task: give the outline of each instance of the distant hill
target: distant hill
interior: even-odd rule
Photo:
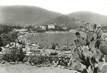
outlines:
[[[56,23],[58,25],[65,24],[69,27],[75,28],[76,27],[88,22],[91,23],[100,24],[104,26],[107,26],[107,16],[100,15],[95,13],[89,12],[75,12],[67,15],[63,15],[58,17],[54,19],[50,19],[50,20],[42,24],[49,24]]]
[[[60,16],[54,19],[50,19],[50,20],[42,24],[45,24],[43,25],[50,24],[54,24],[61,25],[65,25],[69,27],[69,26],[76,27],[79,25],[76,25],[74,21],[73,22],[73,18],[72,20],[69,16],[65,15],[61,15],[63,16]]]
[[[90,12],[75,12],[73,13],[72,13],[68,15],[70,18],[70,19],[74,19],[74,20],[78,25],[80,24],[87,23],[85,22],[93,23],[100,24],[104,26],[107,26],[107,16],[105,16],[98,14]]]
[[[76,12],[66,15],[65,15],[58,13],[46,10],[38,7],[32,6],[2,6],[4,7],[0,7],[0,24],[4,23],[5,24],[12,24],[25,26],[28,25],[44,25],[49,24],[53,23],[52,24],[56,23],[58,25],[65,24],[69,27],[70,27],[74,28],[87,22],[92,23],[100,24],[106,26],[107,26],[107,16],[100,15],[95,13],[89,12]]]
[[[1,17],[0,21],[1,19],[0,23],[9,24],[15,24],[24,26],[27,25],[31,25],[29,24],[34,25],[40,24],[51,19],[53,19],[61,15],[62,15],[62,14],[54,12],[49,11],[38,7],[30,6],[3,6],[5,7],[0,7],[0,12],[1,16],[0,19]]]

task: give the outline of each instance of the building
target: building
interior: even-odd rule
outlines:
[[[26,32],[28,30],[26,29],[22,28],[24,29],[14,29],[14,31],[19,32]]]
[[[39,27],[43,30],[46,30],[46,26],[42,25]]]
[[[54,24],[50,24],[46,27],[49,29],[55,29],[55,25]]]

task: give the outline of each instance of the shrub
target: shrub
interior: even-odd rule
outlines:
[[[35,56],[31,56],[29,60],[29,63],[32,65],[43,65],[47,66],[48,65],[52,65],[54,60],[54,62],[57,62],[58,60],[58,56],[52,56],[40,55],[33,55]]]
[[[31,65],[38,65],[43,64],[49,62],[48,59],[48,57],[46,56],[39,56],[41,55],[37,56],[39,55],[33,55],[35,56],[31,56],[29,62]]]
[[[24,52],[22,50],[12,47],[14,48],[8,49],[11,51],[6,53],[3,55],[3,60],[7,61],[8,62],[14,62],[19,61],[23,62],[23,60],[25,56]]]

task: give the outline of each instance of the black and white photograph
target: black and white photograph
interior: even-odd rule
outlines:
[[[107,73],[107,0],[0,0],[0,73]]]

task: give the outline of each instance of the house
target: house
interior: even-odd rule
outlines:
[[[55,25],[54,24],[50,24],[46,27],[49,29],[55,29]]]
[[[68,29],[68,27],[67,26],[63,26],[62,29],[63,31],[67,31]]]
[[[70,29],[69,32],[76,33],[76,30],[74,29]]]
[[[42,25],[39,27],[43,30],[46,30],[46,26]]]
[[[66,26],[69,24],[61,24],[60,26],[59,24],[59,29],[62,31],[68,31],[70,27]]]
[[[22,28],[24,29],[14,29],[14,31],[19,32],[26,32],[28,30],[26,29]]]

